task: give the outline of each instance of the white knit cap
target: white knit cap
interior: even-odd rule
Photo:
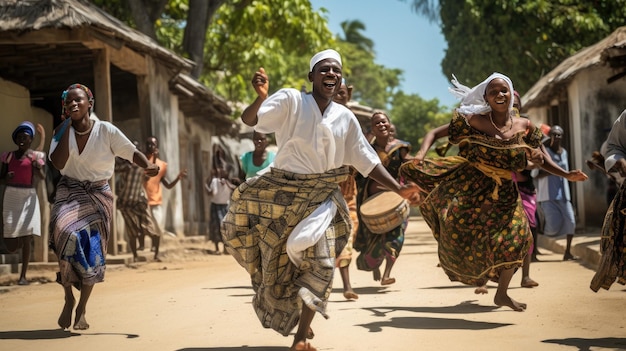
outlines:
[[[499,78],[504,80],[509,86],[512,96],[514,91],[512,80],[506,76],[500,73],[495,72],[482,82],[474,87],[470,88],[459,83],[454,74],[452,81],[454,88],[450,87],[449,91],[459,99],[461,100],[460,106],[456,109],[461,113],[466,114],[483,114],[491,111],[491,108],[484,98],[485,91],[488,84],[493,80]],[[509,106],[509,111],[513,106],[514,100],[512,97]]]
[[[310,61],[310,72],[312,72],[315,65],[319,62],[326,59],[334,59],[338,61],[341,66],[342,64],[341,57],[339,53],[336,51],[332,49],[327,49],[320,52],[319,52],[312,57]]]

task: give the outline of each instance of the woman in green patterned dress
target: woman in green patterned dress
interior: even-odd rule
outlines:
[[[512,299],[508,294],[508,286],[516,268],[520,267],[533,240],[513,177],[513,173],[524,169],[529,161],[543,164],[543,156],[538,149],[543,133],[526,119],[514,118],[511,113],[513,102],[513,85],[509,78],[499,73],[494,73],[483,82],[471,89],[460,84],[454,79],[455,89],[450,89],[463,99],[455,111],[451,122],[432,131],[426,136],[413,162],[406,162],[399,172],[408,179],[417,183],[424,193],[420,210],[438,242],[438,251],[441,266],[451,281],[459,281],[467,285],[482,286],[490,279],[499,283],[494,302],[497,306],[507,306],[516,311],[525,311],[526,304]],[[450,142],[459,146],[459,155],[425,160],[425,155],[436,139],[448,135]]]
[[[404,242],[404,235],[407,225],[406,221],[399,226],[383,234],[374,234],[364,225],[359,225],[354,246],[355,250],[361,252],[356,261],[357,269],[373,272],[374,281],[381,281],[381,285],[389,285],[395,283],[395,278],[390,277],[392,268],[400,253]],[[375,112],[371,118],[371,130],[375,137],[371,143],[386,170],[401,184],[398,172],[402,163],[406,162],[412,146],[407,142],[393,138],[390,119],[384,112]],[[388,190],[370,178],[357,174],[356,178],[357,188],[357,213],[360,213],[360,207],[366,199],[382,191]],[[385,262],[384,272],[381,277],[380,266]],[[363,222],[359,214],[359,224]]]

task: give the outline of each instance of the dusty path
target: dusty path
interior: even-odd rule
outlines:
[[[403,252],[393,271],[398,283],[384,288],[372,281],[370,274],[352,269],[353,285],[360,296],[359,301],[345,301],[341,293],[341,283],[337,274],[329,308],[330,320],[317,316],[313,323],[316,336],[311,342],[321,350],[381,350],[626,350],[626,292],[623,286],[613,286],[612,290],[593,293],[588,287],[594,272],[575,262],[561,262],[559,254],[541,255],[542,262],[533,264],[531,276],[541,284],[537,289],[520,288],[519,271],[513,279],[510,296],[529,304],[528,310],[522,313],[495,307],[492,302],[495,290],[492,284],[488,295],[475,295],[472,288],[449,282],[437,264],[436,245],[422,220],[412,220]],[[62,306],[62,289],[56,284],[36,284],[24,287],[4,287],[0,296],[0,350],[41,351],[73,350],[108,351],[112,350],[253,351],[286,350],[292,339],[261,327],[250,305],[252,293],[245,273],[231,257],[206,255],[184,263],[142,263],[133,267],[109,267],[106,282],[95,287],[87,316],[91,329],[84,331],[60,331],[55,323]],[[53,279],[54,272],[44,272],[43,276]]]

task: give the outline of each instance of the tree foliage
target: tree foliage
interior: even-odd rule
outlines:
[[[374,42],[369,38],[363,35],[362,32],[367,28],[361,21],[357,20],[347,20],[340,23],[340,25],[343,31],[343,36],[342,40],[353,44],[363,51],[370,53],[373,58],[374,55]]]
[[[396,127],[398,138],[410,142],[413,147],[413,152],[417,151],[426,133],[430,130],[450,122],[451,114],[445,107],[440,106],[438,99],[426,100],[422,99],[419,95],[411,94],[406,94],[403,92],[399,92],[394,96],[393,103],[393,107],[390,112],[390,117],[393,123]]]
[[[249,79],[260,66],[266,66],[270,75],[272,89],[289,86],[298,88],[306,84],[308,61],[311,53],[335,45],[335,41],[322,14],[313,10],[309,0],[209,0],[208,10],[204,0],[193,1],[185,0],[91,0],[97,5],[146,34],[157,39],[161,45],[186,57],[201,61],[202,71],[194,74],[200,81],[230,101],[244,101],[252,98],[253,91],[250,87]],[[193,31],[184,32],[192,17],[206,25],[206,38]],[[190,48],[197,46],[199,40],[204,54],[190,53]],[[131,5],[144,6],[144,13],[140,14],[132,10]],[[207,16],[190,16],[196,11],[209,11]],[[139,26],[147,17],[152,23],[151,27]]]
[[[380,109],[387,109],[391,102],[393,96],[398,90],[402,77],[403,72],[399,69],[387,68],[381,65],[375,63],[374,42],[370,39],[360,33],[366,29],[365,25],[361,22],[357,20],[355,21],[345,21],[341,23],[343,35],[339,35],[339,41],[337,45],[343,55],[344,77],[349,85],[353,85],[354,89],[352,99],[362,104]]]
[[[205,46],[205,73],[199,80],[212,87],[221,95],[232,101],[251,100],[253,92],[250,87],[249,79],[260,66],[266,67],[271,80],[270,89],[274,90],[284,87],[299,88],[308,84],[307,76],[309,60],[312,53],[328,47],[335,47],[335,41],[320,13],[313,11],[309,0],[265,0],[253,1],[245,7],[238,6],[243,2],[235,0],[221,6],[209,28]]]
[[[136,11],[132,11],[128,1],[118,0],[91,0],[108,12],[156,39],[163,46],[193,60],[202,60],[198,80],[228,100],[236,102],[250,102],[255,97],[249,81],[253,73],[262,65],[270,77],[270,89],[274,91],[286,87],[311,90],[307,77],[310,55],[320,49],[335,48],[342,54],[345,79],[355,87],[353,99],[365,105],[378,109],[392,109],[392,119],[398,120],[400,135],[415,143],[424,135],[428,127],[440,125],[438,100],[425,101],[416,95],[406,95],[399,90],[403,72],[399,69],[385,67],[375,62],[374,42],[363,34],[366,25],[357,20],[345,21],[341,24],[343,32],[334,35],[328,30],[325,9],[313,12],[310,0],[130,0],[145,7],[145,15],[153,21],[152,26],[139,28]],[[190,48],[200,44],[204,55],[199,55]],[[206,28],[205,36],[197,32],[202,26]],[[198,22],[190,29],[192,17]],[[235,116],[240,111],[235,107]],[[435,118],[435,123],[428,118]]]
[[[456,75],[463,84],[470,85],[477,84],[494,71],[499,71],[511,77],[517,90],[523,92],[530,88],[539,78],[575,52],[600,40],[625,23],[626,15],[626,1],[621,0],[440,0],[438,5],[440,24],[448,45],[447,51],[442,63],[442,70],[446,76]],[[412,0],[413,9],[422,14],[434,13],[433,7],[438,6],[431,0]]]

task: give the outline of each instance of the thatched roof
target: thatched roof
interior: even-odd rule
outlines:
[[[86,0],[0,0],[0,76],[28,88],[34,99],[58,98],[59,91],[72,83],[79,82],[93,86],[95,51],[107,46],[112,65],[110,72],[112,83],[119,89],[132,88],[134,76],[147,76],[150,68],[143,56],[150,56],[170,71],[170,89],[179,96],[180,107],[187,116],[203,118],[208,122],[216,125],[219,131],[230,131],[234,126],[229,117],[231,110],[224,100],[188,75],[194,63],[162,47],[148,36],[128,26]]]
[[[89,2],[85,0],[2,0],[0,7],[0,32],[7,32],[14,36],[20,36],[31,31],[39,31],[45,29],[68,29],[87,28],[96,32],[95,36],[112,41],[118,41],[134,50],[154,56],[168,63],[187,70],[191,69],[193,65],[192,61],[182,58],[160,46],[149,37],[131,28],[124,23]]]
[[[184,111],[188,117],[197,118],[207,121],[208,117],[213,117],[210,121],[216,125],[219,134],[237,134],[237,125],[229,117],[232,111],[230,107],[224,99],[214,94],[203,85],[186,74],[179,74],[170,81],[170,88],[179,96],[179,108]]]
[[[582,49],[565,60],[533,85],[522,98],[525,108],[537,106],[548,103],[551,99],[558,95],[561,90],[574,78],[576,74],[582,70],[595,66],[607,64],[611,67],[617,69],[626,67],[626,26],[617,29],[607,37],[595,44]],[[608,79],[607,84],[625,75],[620,72]]]

